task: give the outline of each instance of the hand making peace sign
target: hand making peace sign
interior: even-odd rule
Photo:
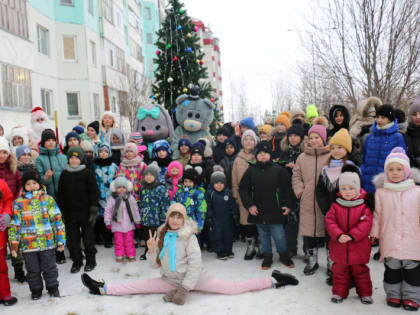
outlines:
[[[154,252],[157,241],[157,231],[154,232],[152,236],[152,233],[150,229],[149,231],[149,239],[147,241],[147,245],[149,252]]]

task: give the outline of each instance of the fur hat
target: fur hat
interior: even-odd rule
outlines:
[[[253,138],[256,146],[257,142],[258,144],[258,140],[256,135],[254,131],[250,129],[246,130],[243,134],[241,138],[241,143],[243,147],[244,139],[248,136],[249,136]]]
[[[84,152],[94,152],[94,150],[93,146],[91,142],[87,140],[83,140],[82,142],[81,140],[80,146]]]
[[[281,114],[276,117],[275,124],[276,125],[280,123],[284,124],[285,126],[287,130],[290,126],[291,125],[290,120],[288,116],[284,114]],[[289,115],[290,117],[290,114]]]
[[[131,192],[133,189],[133,185],[123,174],[119,174],[116,179],[111,183],[110,188],[111,192],[116,192],[119,187],[125,187],[127,191],[127,192]]]
[[[381,106],[376,110],[376,116],[383,116],[387,118],[392,122],[395,120],[395,110],[393,106],[389,104],[385,104]]]
[[[105,116],[110,116],[113,120],[114,121],[113,126],[114,127],[116,126],[116,122],[115,115],[112,111],[106,111],[102,114],[100,122],[103,127],[103,120]]]
[[[84,153],[81,147],[79,146],[75,146],[70,148],[67,153],[67,158],[69,161],[72,156],[76,157],[81,161],[83,161],[84,157]]]
[[[10,149],[8,141],[2,136],[0,136],[0,151],[6,151],[9,155],[10,153]]]
[[[406,154],[405,150],[403,148],[399,147],[395,147],[387,157],[385,161],[384,168],[385,170],[389,164],[392,163],[398,163],[402,165],[404,169],[404,175],[405,173],[404,179],[408,178],[410,174],[410,160]]]
[[[194,185],[197,185],[199,181],[199,175],[196,170],[192,167],[188,168],[184,168],[186,169],[184,170],[182,180],[188,179],[194,182]]]
[[[160,173],[161,170],[156,161],[155,161],[148,165],[144,172],[144,176],[145,175],[149,173],[155,178],[155,182],[156,181],[159,179]]]
[[[41,188],[42,186],[42,181],[41,176],[37,170],[35,169],[31,169],[27,171],[22,175],[22,187],[24,191],[25,189],[25,185],[27,181],[32,180],[36,181],[40,186]]]
[[[416,112],[420,112],[420,95],[419,95],[415,97],[410,105],[409,111],[409,115],[410,117],[416,113]],[[411,121],[411,118],[410,119]]]
[[[319,117],[318,111],[316,106],[315,104],[311,104],[307,106],[306,111],[306,118],[307,122],[310,122],[310,119],[314,117]]]
[[[48,122],[49,119],[47,113],[40,107],[36,107],[31,110],[31,123],[33,124],[37,119],[41,118]]]
[[[255,156],[257,156],[260,152],[264,152],[270,154],[271,156],[271,152],[272,150],[269,142],[265,141],[262,141],[258,143],[255,150]]]
[[[304,117],[306,116],[304,111],[300,108],[299,108],[295,107],[297,108],[293,108],[290,110],[291,118],[290,116],[290,121],[293,121],[298,115],[302,115]]]
[[[129,151],[135,153],[133,154],[137,155],[138,149],[137,150],[137,145],[131,142],[129,142],[125,144],[124,149],[124,154],[125,154]]]
[[[210,140],[205,137],[199,139],[198,142],[200,142],[204,144],[204,157],[207,158],[212,157],[213,153],[213,152]]]
[[[25,154],[28,154],[32,156],[32,152],[30,148],[26,145],[21,145],[16,148],[16,153],[15,151],[16,157],[19,160],[20,157]]]
[[[215,165],[213,168],[213,172],[210,179],[210,186],[213,187],[215,183],[220,182],[222,182],[225,186],[226,184],[226,176],[223,169],[220,165]]]
[[[291,136],[289,135],[293,134],[297,135],[303,140],[305,136],[305,131],[301,124],[292,124],[290,128],[287,131],[287,136]]]
[[[314,125],[309,129],[308,134],[309,137],[312,133],[316,133],[322,138],[324,145],[326,144],[327,136],[327,135],[326,127],[323,125],[316,124],[318,125]]]
[[[328,145],[330,150],[331,150],[332,145],[339,145],[345,148],[348,153],[352,153],[352,140],[349,133],[347,129],[343,128],[342,128],[334,134],[333,137],[330,138],[329,143]]]
[[[174,213],[178,213],[182,215],[184,220],[184,224],[187,220],[187,216],[186,209],[181,203],[173,203],[168,209],[166,215],[166,219],[165,223],[168,223],[168,220],[171,214]]]
[[[97,135],[99,135],[99,130],[100,126],[99,121],[94,121],[90,123],[87,127],[88,128],[90,127],[94,129]]]
[[[52,139],[56,141],[56,137],[55,132],[51,129],[46,129],[42,132],[40,145],[44,147],[46,141]]]
[[[76,133],[80,135],[84,133],[84,128],[82,126],[78,125],[76,126],[72,129],[72,130],[76,132]]]
[[[12,128],[8,134],[8,138],[10,143],[10,147],[13,147],[13,140],[15,137],[19,137],[23,139],[23,143],[24,145],[28,145],[29,143],[29,134],[28,129],[22,126],[16,126]]]
[[[360,178],[358,174],[354,172],[343,172],[345,173],[341,173],[338,179],[338,183],[340,191],[341,191],[342,187],[348,185],[354,187],[357,193],[357,198],[360,194]]]
[[[76,138],[78,141],[80,145],[80,137],[78,133],[74,131],[69,132],[65,137],[65,139],[66,145],[70,139],[71,138]]]
[[[185,138],[181,138],[178,143],[178,149],[182,146],[184,145],[189,147],[191,149],[192,144],[191,143],[189,139]]]
[[[248,117],[240,121],[240,126],[244,126],[248,128],[248,129],[255,130],[256,127],[255,126],[254,120],[250,117]]]

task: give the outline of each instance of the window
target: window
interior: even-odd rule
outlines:
[[[147,44],[153,44],[153,38],[152,33],[148,33],[146,34]]]
[[[147,7],[145,7],[145,19],[147,20],[151,20],[151,8]]]
[[[41,89],[41,101],[42,107],[49,117],[50,116],[52,115],[52,92],[51,90]]]
[[[143,60],[142,48],[137,44],[134,40],[130,39],[130,55],[138,60],[142,62]]]
[[[103,0],[103,15],[109,22],[113,24],[114,22],[113,4],[112,0]]]
[[[88,0],[88,13],[93,16],[94,14],[94,7],[93,0]]]
[[[67,60],[75,60],[77,59],[76,52],[76,37],[72,36],[64,36],[63,39],[64,59]]]
[[[60,0],[60,5],[73,6],[74,6],[74,1],[72,0]]]
[[[79,93],[77,92],[68,92],[67,94],[66,92],[67,102],[68,116],[79,116]]]
[[[123,21],[123,15],[122,11],[118,6],[114,5],[114,24],[117,29],[122,33],[124,32]]]
[[[123,73],[125,73],[125,52],[122,50],[118,48],[117,49],[117,65],[117,70]]]
[[[91,52],[91,64],[95,66],[96,66],[97,61],[96,60],[96,46],[95,42],[91,41],[90,40]]]
[[[131,26],[138,30],[140,29],[140,19],[131,7],[129,5],[128,10],[128,21]]]
[[[106,64],[123,73],[125,73],[125,52],[119,48],[109,41],[105,39],[104,43],[105,57]]]
[[[45,28],[40,25],[37,26],[38,38],[38,52],[39,52],[45,55],[49,56],[49,31]]]
[[[114,89],[110,88],[109,87],[108,94],[109,94],[110,106],[111,111],[115,113],[119,113],[119,102],[118,91]]]
[[[94,117],[95,119],[99,119],[100,114],[99,101],[99,94],[95,93],[93,93],[93,105]]]
[[[32,109],[32,91],[31,84],[30,71],[26,69],[10,65],[2,64],[1,67],[2,89],[3,91],[2,102],[1,106],[4,107],[15,108],[28,109]]]
[[[12,33],[25,38],[29,38],[28,31],[28,27],[26,5],[26,0],[16,0],[12,1],[0,0],[0,27]]]

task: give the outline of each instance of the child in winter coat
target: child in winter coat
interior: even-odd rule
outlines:
[[[129,138],[128,142],[132,142],[136,144],[137,146],[138,152],[138,154],[141,158],[144,163],[149,164],[150,159],[147,146],[143,143],[143,138],[140,132],[132,132],[129,137]]]
[[[32,157],[32,151],[29,147],[25,145],[21,145],[16,148],[16,156],[18,165],[18,169],[23,176],[27,171],[31,170],[35,169],[34,161]]]
[[[188,220],[185,207],[177,203],[172,205],[168,210],[165,223],[154,234],[150,233],[147,245],[149,250],[147,255],[147,259],[152,268],[160,268],[162,277],[153,279],[143,279],[131,284],[111,285],[96,281],[91,278],[85,273],[82,277],[82,282],[89,290],[91,294],[102,295],[121,295],[155,293],[164,293],[163,301],[181,305],[185,303],[190,291],[197,291],[226,294],[237,294],[269,288],[275,288],[287,285],[297,285],[298,281],[294,276],[283,274],[276,270],[272,274],[272,278],[268,277],[257,279],[253,279],[235,283],[229,282],[212,276],[202,267],[201,252],[196,238],[197,228],[196,222]]]
[[[178,161],[172,161],[168,166],[168,172],[167,176],[169,177],[166,182],[167,182],[168,189],[169,195],[170,200],[172,200],[178,190],[179,182],[183,175],[183,169],[182,164]]]
[[[205,146],[201,142],[197,142],[192,145],[191,152],[191,158],[188,164],[184,169],[186,170],[191,168],[195,169],[198,175],[198,186],[206,188],[209,183],[213,168],[214,162],[209,160],[205,158]]]
[[[184,169],[186,165],[187,165],[190,159],[191,155],[190,151],[191,149],[191,143],[187,138],[183,138],[179,140],[178,147],[180,154],[179,158],[177,159],[182,165]]]
[[[316,201],[316,185],[323,167],[327,165],[330,159],[329,149],[326,145],[327,134],[325,125],[313,125],[308,132],[309,141],[305,146],[304,152],[299,156],[293,169],[292,182],[294,192],[300,203],[300,210],[299,233],[303,236],[304,244],[304,249],[309,255],[307,264],[304,270],[305,275],[312,275],[319,268],[318,261],[318,247],[323,244],[323,239],[325,235],[324,217]]]
[[[213,158],[216,164],[220,164],[220,163],[224,156],[225,152],[226,140],[228,139],[229,135],[229,131],[226,127],[222,126],[217,130],[216,135],[216,145],[212,147],[213,154]]]
[[[75,131],[70,131],[72,132],[67,133],[65,137],[65,146],[63,149],[63,154],[66,155],[68,151],[71,147],[80,146],[81,138],[80,140],[80,135]]]
[[[66,229],[68,236],[68,247],[70,251],[73,262],[70,273],[78,273],[83,265],[80,243],[82,237],[83,238],[86,258],[85,272],[93,270],[96,265],[94,241],[94,234],[93,229],[99,208],[98,204],[99,196],[99,192],[95,176],[92,170],[87,169],[86,166],[81,164],[84,153],[80,147],[71,147],[67,153],[68,163],[67,169],[63,171],[60,177],[58,189],[57,200],[66,223]]]
[[[44,280],[46,289],[51,297],[59,297],[58,282],[58,270],[56,264],[55,248],[59,251],[64,251],[64,247],[66,239],[65,234],[65,228],[62,219],[61,213],[56,203],[52,197],[47,195],[41,184],[41,175],[35,170],[26,172],[22,180],[23,186],[22,195],[13,202],[13,214],[12,219],[9,225],[9,241],[11,245],[11,252],[12,256],[16,257],[18,250],[22,251],[27,271],[27,277],[32,299],[37,300],[41,298],[43,289],[42,277]]]
[[[167,140],[158,140],[152,143],[152,157],[153,161],[156,161],[160,169],[160,174],[158,180],[163,184],[165,184],[165,177],[168,171],[168,166],[172,161],[172,150]]]
[[[258,131],[258,135],[261,141],[267,141],[267,142],[271,141],[272,137],[271,133],[273,129],[272,125],[264,125],[260,127]]]
[[[105,248],[112,248],[112,233],[106,229],[104,222],[104,212],[107,202],[111,195],[110,185],[115,179],[118,169],[117,165],[112,162],[111,153],[112,153],[109,144],[105,143],[99,143],[97,147],[98,153],[98,157],[94,161],[94,170],[99,192],[99,209],[94,229],[96,243],[104,244]]]
[[[398,131],[398,124],[395,118],[393,105],[383,105],[376,110],[376,120],[373,125],[371,133],[367,137],[363,146],[361,171],[362,175],[362,187],[369,193],[375,193],[375,187],[372,181],[374,176],[383,172],[385,159],[394,147],[402,147],[405,151],[406,147],[404,140],[404,138]]]
[[[273,160],[277,161],[280,157],[281,151],[281,142],[286,135],[287,129],[291,127],[290,120],[290,113],[288,117],[285,113],[278,115],[275,121],[275,124],[273,132],[272,131],[273,136],[271,140],[272,153],[271,155]]]
[[[403,306],[405,310],[415,311],[419,309],[420,301],[420,230],[419,226],[420,218],[420,188],[415,183],[420,181],[420,173],[418,169],[410,168],[409,159],[402,148],[394,148],[385,160],[385,172],[375,177],[374,181],[377,189],[375,195],[375,208],[371,233],[372,243],[379,238],[381,254],[380,260],[385,262],[384,287],[387,298],[387,304],[392,307],[398,307]]]
[[[314,124],[313,120],[319,117],[318,109],[317,108],[315,104],[311,104],[307,106],[306,111],[306,120],[309,125],[314,125]]]
[[[105,141],[111,145],[112,154],[112,158],[113,162],[114,163],[118,166],[120,166],[121,161],[124,156],[124,150],[126,142],[125,143],[125,138],[123,133],[120,129],[116,128],[111,128],[108,133],[110,135],[105,137]],[[109,143],[108,141],[109,138]]]
[[[100,122],[101,124],[101,129],[99,135],[101,143],[102,142],[106,142],[112,144],[112,139],[113,139],[112,135],[113,131],[112,129],[116,129],[117,125],[116,122],[115,115],[113,112],[109,111],[105,111],[102,115]],[[121,149],[123,148],[125,143],[120,142],[122,143],[119,144],[123,146]]]
[[[13,305],[17,302],[17,298],[11,295],[9,278],[8,277],[8,269],[6,261],[7,247],[7,242],[8,234],[7,229],[11,219],[12,215],[12,211],[13,195],[8,186],[6,182],[2,179],[0,179],[0,304],[7,306]]]
[[[127,143],[124,148],[124,157],[121,162],[117,175],[122,174],[128,179],[130,180],[133,185],[132,195],[136,198],[136,201],[139,201],[139,190],[140,192],[142,182],[144,178],[144,172],[147,166],[144,162],[141,161],[141,157],[137,156],[137,146],[133,143]]]
[[[131,193],[133,186],[131,182],[122,175],[119,175],[111,184],[110,189],[112,193],[107,203],[104,214],[104,221],[107,229],[113,232],[114,238],[114,250],[117,262],[123,262],[124,255],[130,263],[135,261],[136,251],[134,243],[134,229],[140,229],[140,217],[136,200]]]
[[[275,242],[277,250],[280,256],[280,262],[290,268],[294,268],[294,264],[289,255],[286,240],[284,226],[286,222],[286,217],[295,206],[289,174],[285,167],[275,164],[271,159],[271,149],[269,143],[263,141],[258,144],[256,148],[256,154],[257,162],[249,167],[242,178],[240,185],[240,194],[244,207],[249,210],[248,222],[256,224],[262,247],[263,255],[262,269],[266,270],[270,268],[273,262],[273,257],[271,243],[271,237]]]
[[[354,172],[343,172],[339,177],[338,181],[339,189],[338,197],[329,210],[325,218],[327,231],[330,236],[329,244],[330,256],[333,262],[332,268],[333,284],[331,301],[334,303],[340,303],[348,296],[349,292],[351,278],[353,278],[356,286],[356,290],[363,304],[372,304],[372,284],[369,271],[368,264],[370,258],[371,246],[368,238],[372,225],[372,217],[371,212],[364,202],[364,200],[367,195],[365,191],[360,188],[360,178],[358,173]]]
[[[225,143],[225,153],[223,158],[220,163],[220,165],[223,169],[226,176],[226,184],[228,189],[232,190],[232,177],[233,165],[236,157],[238,153],[238,149],[236,145],[236,143],[233,138],[228,138]]]
[[[220,165],[219,168],[215,167],[215,170],[211,176],[210,185],[206,192],[205,196],[207,207],[207,216],[206,220],[210,221],[210,239],[212,244],[211,248],[217,253],[217,257],[222,260],[226,260],[228,258],[233,258],[234,254],[232,250],[234,231],[234,216],[238,216],[238,212],[234,198],[229,188],[227,188],[226,181],[226,177]]]
[[[140,192],[140,199],[139,203],[140,207],[140,212],[142,220],[141,238],[146,242],[150,231],[154,233],[160,225],[164,222],[166,213],[170,203],[168,189],[159,181],[160,169],[156,162],[152,162],[146,169],[144,173],[145,177]],[[146,260],[147,246],[144,253],[139,259]]]
[[[407,146],[407,154],[410,159],[410,163],[412,167],[420,168],[420,94],[412,102],[409,109],[408,116],[409,124],[406,131],[404,139]]]

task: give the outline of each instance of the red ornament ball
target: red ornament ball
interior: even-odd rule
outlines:
[[[210,101],[213,102],[214,102],[214,98],[211,98]]]
[[[176,55],[173,59],[173,61],[178,61],[178,57]]]

